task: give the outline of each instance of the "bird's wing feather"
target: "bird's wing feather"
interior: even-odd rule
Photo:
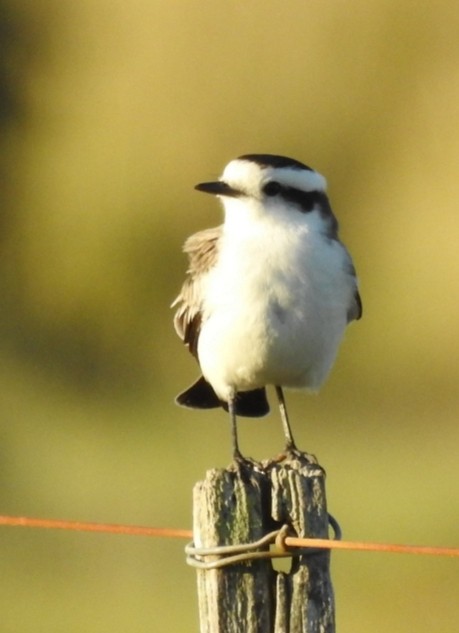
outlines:
[[[348,308],[347,315],[347,321],[348,323],[354,320],[359,320],[362,315],[362,302],[358,287],[358,283],[356,271],[350,255],[346,248],[342,245],[347,255],[347,262],[346,260],[345,268],[349,275],[353,278],[354,284],[354,291],[351,302]]]
[[[174,317],[174,325],[177,333],[193,355],[197,357],[197,347],[203,316],[203,283],[208,272],[214,265],[218,254],[219,243],[222,233],[222,227],[220,226],[199,232],[189,237],[186,241],[183,249],[189,258],[189,264],[185,281],[178,296],[172,304],[172,307],[177,307]]]
[[[351,305],[348,311],[348,322],[360,319],[362,315],[362,303],[361,299],[360,294],[356,287]]]

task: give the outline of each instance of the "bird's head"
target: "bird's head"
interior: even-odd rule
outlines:
[[[324,225],[324,232],[336,233],[336,221],[331,211],[326,192],[326,180],[321,174],[302,163],[290,158],[268,154],[248,154],[231,161],[225,168],[219,180],[197,184],[195,189],[220,197],[225,208],[227,219],[242,222],[241,212],[255,218],[271,217],[280,221],[311,222],[313,218],[306,219],[306,215],[313,215],[318,221],[313,224]]]

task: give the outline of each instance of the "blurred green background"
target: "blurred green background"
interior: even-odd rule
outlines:
[[[392,0],[249,0],[191,0],[178,2],[99,0],[0,0],[0,368],[1,376],[0,513],[6,514],[190,528],[192,486],[210,467],[227,465],[230,455],[228,423],[223,412],[191,412],[174,407],[173,396],[195,378],[198,370],[172,330],[170,304],[179,289],[186,265],[180,246],[188,234],[221,221],[217,203],[192,190],[196,182],[217,177],[228,160],[247,152],[281,153],[306,161],[328,177],[331,200],[360,275],[365,318],[350,327],[330,380],[318,396],[288,395],[298,445],[316,454],[327,471],[329,506],[349,539],[459,546],[458,292],[459,110],[459,3],[455,0],[403,2]],[[1,633],[198,631],[194,571],[185,566],[181,541],[1,528]],[[335,553],[332,560],[339,633],[451,632],[458,621],[459,566],[455,560],[377,554]],[[283,443],[277,412],[265,419],[240,422],[243,451],[261,459],[276,454]]]

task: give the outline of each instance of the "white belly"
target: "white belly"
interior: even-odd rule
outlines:
[[[244,391],[270,384],[295,388],[318,389],[326,377],[332,365],[347,322],[347,313],[354,290],[353,279],[345,269],[347,254],[338,242],[324,239],[321,235],[299,235],[295,233],[279,235],[277,231],[271,242],[254,240],[222,247],[219,264],[208,279],[204,317],[198,347],[198,355],[203,374],[221,398],[227,399],[233,391]]]

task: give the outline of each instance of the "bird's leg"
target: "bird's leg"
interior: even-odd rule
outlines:
[[[286,442],[285,447],[287,452],[298,452],[293,436],[290,425],[285,401],[283,391],[280,386],[275,386],[277,396],[278,400],[282,424],[284,433],[285,441]]]
[[[235,462],[245,461],[239,449],[237,430],[237,421],[236,417],[235,404],[236,392],[233,392],[230,397],[228,401],[228,410],[230,415],[231,427],[232,444],[233,454],[233,458]]]

